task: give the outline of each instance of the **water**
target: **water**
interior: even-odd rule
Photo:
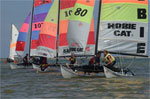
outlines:
[[[5,64],[1,63],[1,99],[48,99],[52,98],[54,99],[58,98],[65,99],[117,99],[115,98],[120,99],[120,98],[127,99],[149,99],[150,97],[150,69],[149,71],[150,59],[146,59],[142,58],[144,59],[138,59],[134,60],[133,67],[132,65],[131,70],[133,70],[136,75],[134,77],[122,78],[114,78],[108,79],[104,77],[96,77],[76,78],[66,79],[62,78],[60,72],[42,73],[35,73],[37,72],[31,69],[24,69],[10,70],[9,65],[10,64]],[[124,64],[127,63],[131,59],[127,59]]]

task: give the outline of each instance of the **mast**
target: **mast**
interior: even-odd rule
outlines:
[[[58,0],[58,17],[57,30],[57,38],[56,51],[56,65],[58,65],[58,55],[59,43],[59,30],[60,18],[60,1],[62,0]]]
[[[99,5],[98,14],[97,27],[96,35],[96,39],[95,52],[95,56],[97,54],[98,48],[98,43],[99,31],[100,22],[101,10],[101,6],[102,0],[99,0]]]
[[[31,21],[30,25],[31,25],[30,31],[30,35],[29,46],[29,58],[30,56],[30,52],[31,46],[32,34],[32,26],[33,20],[34,8],[34,0],[33,1],[32,12],[30,13],[32,13],[31,17]]]

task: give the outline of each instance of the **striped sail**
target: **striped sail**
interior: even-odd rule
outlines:
[[[40,56],[52,58],[56,56],[56,44],[57,30],[58,14],[58,0],[54,0],[52,3],[51,9],[49,11],[44,21],[43,26],[41,29],[39,36],[38,44],[37,49],[37,53],[38,51],[37,55]]]
[[[67,35],[69,21],[69,17],[71,16],[73,8],[77,0],[61,0],[60,16],[60,25],[59,40],[59,51],[58,52],[59,56],[63,56],[70,55],[69,44],[68,46]]]
[[[143,55],[147,55],[148,37],[148,0],[102,0],[101,20],[99,34],[98,50],[105,50],[103,49],[113,52],[129,54]]]
[[[12,35],[10,47],[10,51],[9,58],[13,60],[14,60],[14,57],[18,55],[17,54],[15,50],[16,49],[16,45],[19,32],[14,24],[12,24]]]
[[[94,19],[92,19],[90,27],[90,31],[88,37],[87,45],[84,52],[82,53],[85,55],[94,55],[95,53],[94,54],[95,50],[95,37],[94,24]]]
[[[31,56],[33,56],[37,55],[36,52],[37,54],[36,48],[37,50],[39,35],[40,31],[43,25],[43,22],[45,18],[46,17],[48,12],[51,7],[52,3],[52,0],[35,0],[34,5],[34,11],[33,15],[34,13],[33,17],[32,28],[32,34],[31,47],[30,51],[32,52],[30,52]]]
[[[93,9],[95,2],[95,0],[77,0],[77,1],[73,10],[71,17],[69,18],[69,22],[67,38],[69,45],[70,51],[76,53],[76,52],[80,54],[81,53],[83,53],[86,49],[88,52],[89,48],[88,46],[87,48],[87,41],[89,44],[88,39],[90,30],[91,22],[93,15]],[[94,32],[93,33],[94,35]]]
[[[24,55],[25,45],[27,40],[27,36],[29,27],[30,18],[31,14],[29,13],[22,26],[19,32],[19,35],[17,41],[16,47],[16,51],[17,55],[22,56]]]

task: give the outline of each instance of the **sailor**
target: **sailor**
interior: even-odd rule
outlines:
[[[66,64],[66,65],[68,68],[72,68],[74,71],[75,69],[74,65],[77,64],[76,57],[75,59],[75,55],[76,54],[72,53],[70,59],[69,57],[70,64]]]
[[[34,56],[30,56],[29,61],[31,63],[35,62],[34,61]]]
[[[101,52],[99,51],[96,56],[95,59],[95,65],[100,65],[100,62]]]
[[[100,66],[100,62],[101,52],[99,52],[95,55],[97,56],[92,57],[89,62],[89,65],[87,65],[83,66],[84,74],[87,74],[87,72],[89,76],[91,72],[94,72],[100,70],[102,68],[103,71],[103,67]]]
[[[91,58],[89,62],[89,65],[94,65],[95,64],[95,60],[96,56],[95,56]]]
[[[71,65],[74,65],[76,63],[76,59],[74,53],[73,54],[72,52],[71,57],[69,60]]]
[[[28,54],[26,54],[26,55],[23,59],[23,63],[26,67],[28,64]]]
[[[46,57],[42,57],[40,58],[41,62],[41,66],[40,66],[42,71],[43,71],[47,68],[49,68],[47,67],[51,65],[47,63],[47,58]]]
[[[111,69],[113,69],[113,67],[116,63],[115,59],[110,53],[109,54],[107,50],[104,50],[104,61],[106,64],[104,65]]]

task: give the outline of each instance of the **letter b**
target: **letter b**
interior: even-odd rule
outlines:
[[[137,9],[138,13],[138,19],[146,19],[147,18],[146,13],[146,9]]]

